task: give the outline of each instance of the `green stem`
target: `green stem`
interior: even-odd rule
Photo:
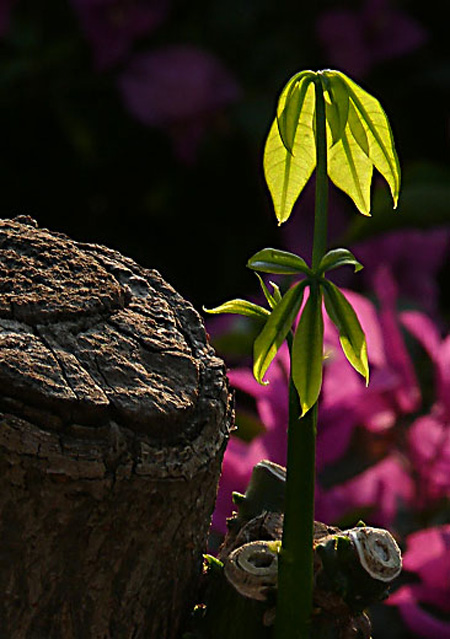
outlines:
[[[288,451],[283,536],[280,557],[275,635],[275,639],[308,639],[309,633],[312,605],[313,573],[313,537],[316,429],[317,417],[317,404],[300,420],[300,407],[298,395],[291,378],[289,390],[289,410]]]
[[[321,76],[317,75],[315,79],[316,115],[316,119],[315,123],[316,127],[315,135],[316,139],[316,152],[317,156],[316,167],[315,215],[312,266],[313,270],[317,268],[322,258],[326,251],[327,241],[327,222],[328,200],[327,152],[325,102],[323,92],[323,86],[321,80]]]
[[[282,544],[280,556],[275,634],[275,639],[308,639],[310,635],[313,591],[313,556],[315,457],[317,418],[318,407],[317,403],[300,419],[301,412],[298,395],[290,375],[289,388],[289,413],[287,467],[285,509]],[[327,241],[327,218],[328,196],[327,156],[325,103],[320,73],[315,80],[316,110],[316,149],[317,155],[315,216],[312,267],[316,269],[326,251]],[[287,340],[292,353],[292,334]]]

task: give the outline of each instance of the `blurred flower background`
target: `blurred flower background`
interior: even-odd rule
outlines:
[[[293,73],[302,69],[338,68],[380,99],[393,126],[403,172],[399,209],[393,213],[385,185],[374,183],[372,219],[360,217],[344,195],[330,187],[330,246],[348,246],[366,267],[355,276],[346,268],[336,275],[355,307],[368,336],[372,379],[368,389],[342,358],[333,327],[327,324],[325,375],[319,415],[316,518],[331,524],[352,525],[359,519],[391,528],[405,552],[404,571],[388,601],[373,609],[374,639],[450,639],[450,120],[450,54],[446,22],[438,10],[416,0],[338,0],[280,5],[264,0],[201,1],[139,0],[3,0],[0,4],[0,215],[30,214],[44,225],[83,241],[105,243],[160,273],[197,308],[211,307],[233,297],[258,298],[258,281],[244,266],[251,254],[267,245],[297,251],[310,258],[314,191],[311,184],[301,196],[290,221],[277,228],[262,173],[262,149],[280,89]],[[244,318],[229,316],[205,320],[213,343],[228,364],[236,398],[237,428],[228,445],[212,528],[219,539],[231,510],[231,490],[244,491],[253,465],[264,457],[284,464],[287,414],[287,353],[282,349],[268,372],[269,386],[259,386],[251,376],[251,341],[259,327]]]

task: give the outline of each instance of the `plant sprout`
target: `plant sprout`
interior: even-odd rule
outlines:
[[[278,590],[275,629],[275,639],[307,639],[311,620],[313,581],[313,536],[315,468],[315,443],[317,424],[317,404],[322,384],[323,354],[323,302],[328,316],[338,329],[343,351],[350,364],[370,383],[366,339],[355,311],[337,286],[326,277],[327,272],[348,264],[357,271],[363,268],[349,250],[342,248],[327,251],[328,178],[351,198],[359,212],[370,216],[370,192],[374,167],[384,177],[389,186],[395,209],[398,200],[400,185],[400,170],[392,133],[386,114],[378,101],[341,72],[332,70],[314,72],[307,70],[294,75],[281,92],[274,121],[267,137],[264,153],[264,172],[279,225],[288,220],[295,203],[315,169],[316,176],[314,238],[310,266],[302,256],[272,248],[265,248],[252,256],[246,265],[256,272],[300,277],[283,295],[275,284],[271,293],[259,275],[268,308],[240,299],[234,299],[208,311],[212,313],[235,313],[259,319],[263,326],[254,343],[253,373],[258,383],[265,384],[264,376],[282,343],[287,339],[290,355],[290,377],[288,443],[285,510],[282,544],[279,554]],[[307,287],[310,293],[303,305]]]

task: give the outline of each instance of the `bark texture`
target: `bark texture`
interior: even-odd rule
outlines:
[[[129,259],[102,246],[77,243],[64,236],[41,229],[28,217],[0,221],[0,636],[10,639],[161,639],[178,637],[183,619],[195,595],[224,450],[233,416],[224,367],[208,344],[200,316],[155,271],[143,269]]]

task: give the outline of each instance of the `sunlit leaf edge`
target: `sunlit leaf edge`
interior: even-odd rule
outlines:
[[[311,287],[310,295],[302,312],[294,337],[292,351],[292,378],[298,394],[303,417],[318,400],[322,384],[323,366],[323,340],[324,328],[322,310],[322,295],[319,287]]]
[[[340,342],[344,353],[347,359],[352,366],[365,380],[367,386],[369,382],[369,368],[367,352],[367,344],[365,335],[355,311],[338,287],[329,281],[322,282],[326,312],[338,330]]]
[[[255,340],[253,349],[254,355],[253,373],[256,380],[261,384],[268,384],[262,380],[272,361],[291,328],[300,308],[303,298],[304,290],[307,283],[305,280],[297,283],[287,291],[270,315],[261,332]]]

